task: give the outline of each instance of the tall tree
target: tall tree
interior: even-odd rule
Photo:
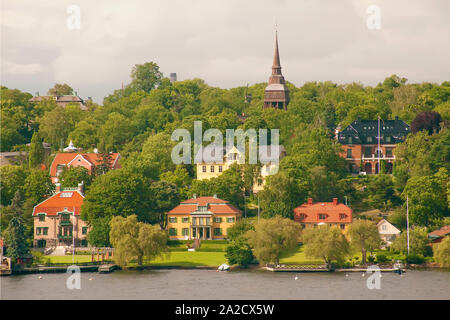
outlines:
[[[133,259],[136,258],[138,265],[142,265],[144,256],[148,259],[151,260],[168,253],[167,245],[168,237],[167,232],[159,229],[159,227],[143,223],[138,221],[136,215],[131,215],[126,218],[120,217],[114,217],[111,221],[110,225],[111,229],[110,234],[110,240],[115,249],[116,249],[114,258],[119,265],[124,266]]]
[[[410,247],[410,254],[420,254],[425,256],[428,252],[429,245],[426,228],[417,227],[410,229],[409,239]],[[405,254],[408,252],[407,247],[407,232],[402,232],[399,237],[396,238],[392,244],[392,248],[401,252]]]
[[[33,135],[30,145],[29,156],[29,168],[32,169],[37,167],[44,162],[44,159],[45,151],[43,147],[43,142],[40,136],[38,131],[36,131]]]
[[[442,122],[442,118],[440,114],[434,111],[425,111],[427,112],[422,112],[418,114],[411,124],[411,130],[413,134],[419,131],[424,131],[431,135],[440,131],[440,123]]]
[[[350,237],[350,243],[356,250],[360,250],[362,254],[362,263],[365,264],[366,262],[366,251],[373,251],[381,247],[382,241],[378,232],[378,228],[373,222],[366,220],[356,220],[349,226],[348,233]]]
[[[438,244],[433,245],[434,247],[434,252],[433,256],[435,260],[435,261],[439,263],[440,267],[445,268],[446,268],[450,267],[450,237],[446,237]]]
[[[8,227],[5,234],[6,245],[8,246],[8,254],[15,262],[19,258],[21,258],[30,253],[27,242],[26,230],[23,219],[23,209],[22,207],[23,203],[22,198],[19,191],[17,191],[12,203],[11,208],[13,211],[13,216],[9,223]]]
[[[67,95],[71,95],[73,94],[73,90],[69,85],[65,84],[63,84],[55,83],[54,87],[49,89],[48,92],[49,95],[60,96]]]
[[[246,235],[255,255],[259,262],[263,264],[274,263],[278,265],[281,258],[286,257],[292,254],[296,251],[298,243],[300,239],[301,228],[299,224],[291,220],[277,216],[270,219],[261,219],[255,226],[255,230],[250,230]]]
[[[136,64],[133,68],[131,73],[131,77],[132,81],[131,80],[130,86],[135,90],[142,90],[146,92],[149,92],[157,86],[161,81],[163,75],[159,70],[159,66],[153,62],[147,62],[143,64]]]
[[[331,265],[331,261],[336,261],[339,263],[343,263],[346,257],[350,252],[350,246],[347,240],[339,228],[326,225],[322,225],[316,228],[308,228],[303,231],[303,242],[305,246],[305,255],[310,257],[323,259],[327,265]]]
[[[165,229],[167,221],[166,218],[166,213],[172,209],[179,204],[180,200],[178,191],[176,185],[173,184],[166,181],[158,181],[151,183],[149,190],[152,195],[152,210],[155,216],[159,216],[159,222],[161,229]]]

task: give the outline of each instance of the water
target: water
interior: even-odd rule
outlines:
[[[277,273],[254,271],[217,272],[213,270],[161,270],[147,271],[117,271],[109,274],[89,273],[81,273],[81,290],[67,290],[66,285],[67,274],[44,274],[18,275],[0,278],[1,299],[172,299],[176,300],[215,299],[323,299],[450,299],[450,271],[409,271],[402,276],[392,273],[382,273],[380,290],[375,289],[369,290],[366,284],[368,275],[362,278],[362,273],[328,273]],[[298,280],[294,280],[297,274]]]

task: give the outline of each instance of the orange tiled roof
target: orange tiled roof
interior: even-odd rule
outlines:
[[[101,160],[101,155],[96,153],[57,153],[51,165],[50,170],[50,174],[52,177],[56,177],[57,166],[62,164],[67,165],[77,156],[80,155],[89,162],[93,166],[100,164]],[[117,159],[120,153],[111,153],[111,165],[113,165]]]
[[[35,216],[40,213],[45,213],[50,216],[57,215],[58,212],[64,211],[64,207],[68,209],[66,210],[72,212],[73,208],[75,209],[75,215],[79,215],[81,211],[81,206],[83,202],[84,196],[77,191],[61,191],[50,197],[34,207],[32,216]],[[63,196],[60,195],[63,194]]]
[[[230,204],[226,201],[215,197],[197,197],[199,198],[194,198],[184,201],[179,205],[167,213],[170,214],[189,214],[197,211],[197,205],[204,206],[208,205],[208,211],[217,214],[241,214],[242,212],[234,206]]]
[[[308,202],[301,205],[294,209],[294,220],[298,222],[305,223],[352,223],[352,209],[345,205],[337,202],[337,198],[334,202],[319,202],[313,203],[311,198]],[[326,214],[326,219],[319,219],[319,214]],[[344,216],[340,217],[342,213]]]
[[[445,236],[449,234],[450,234],[450,225],[446,225],[437,230],[435,230],[429,233],[430,236],[444,237]]]

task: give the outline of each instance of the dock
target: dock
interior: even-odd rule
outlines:
[[[328,272],[333,271],[326,265],[268,265],[264,268],[268,271],[275,272]]]
[[[101,273],[109,273],[119,268],[118,267],[118,266],[114,264],[107,264],[103,265],[100,265],[98,268],[98,272]]]

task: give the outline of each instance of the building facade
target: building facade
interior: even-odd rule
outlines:
[[[195,197],[185,201],[167,213],[167,217],[168,221],[167,228],[169,232],[169,236],[171,240],[189,240],[193,239],[210,240],[226,239],[227,235],[227,230],[237,222],[242,217],[242,212],[238,209],[224,200],[217,198],[217,196],[211,197]]]
[[[272,68],[272,73],[269,79],[268,85],[265,89],[264,104],[264,108],[272,108],[286,110],[288,105],[290,101],[289,90],[285,83],[285,80],[282,74],[279,54],[277,33],[276,35],[275,50]]]
[[[337,131],[336,138],[342,146],[342,151],[341,156],[348,160],[350,172],[355,173],[364,172],[367,174],[376,174],[380,172],[380,168],[384,168],[384,172],[388,173],[392,173],[394,163],[396,158],[395,153],[395,148],[398,143],[403,142],[410,131],[410,126],[396,116],[395,120],[361,120],[359,119],[354,121],[342,131]]]
[[[88,226],[80,217],[81,208],[84,198],[83,189],[83,185],[79,184],[77,188],[62,188],[59,183],[56,186],[55,194],[42,202],[35,206],[32,213],[34,222],[34,247],[41,248],[61,246],[71,246],[75,237],[75,246],[87,246],[87,240]]]
[[[392,243],[396,238],[402,232],[393,225],[386,220],[382,218],[377,224],[378,231],[382,240],[388,245],[392,244]]]
[[[238,150],[235,146],[234,146],[227,151],[225,149],[224,152],[223,161],[213,163],[204,161],[200,163],[197,163],[197,180],[202,180],[206,179],[215,178],[221,175],[225,171],[232,165],[236,163],[239,163],[244,160],[243,157],[244,157],[243,153]]]
[[[326,224],[339,227],[343,231],[347,229],[349,224],[352,223],[352,209],[346,205],[338,202],[338,198],[333,198],[333,202],[319,202],[313,203],[312,198],[309,198],[307,202],[294,209],[294,221],[300,223],[303,228],[308,227],[314,227],[319,225]]]
[[[45,100],[54,100],[58,106],[65,108],[66,106],[70,104],[74,104],[79,106],[81,110],[87,110],[88,108],[84,100],[79,97],[79,96],[75,94],[75,95],[52,96],[38,96],[32,97],[29,101],[32,103],[37,103],[41,102]]]
[[[82,153],[66,152],[64,153],[57,153],[50,167],[50,175],[53,183],[57,183],[59,180],[59,176],[65,167],[76,167],[81,166],[87,169],[91,175],[96,166],[100,165],[102,161],[101,155],[97,153]],[[121,158],[119,153],[110,153],[110,168],[111,170],[120,168],[119,160]]]

